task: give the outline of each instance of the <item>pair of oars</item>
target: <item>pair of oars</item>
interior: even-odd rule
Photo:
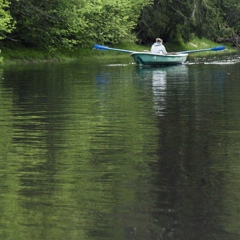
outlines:
[[[223,46],[216,46],[216,47],[204,49],[192,50],[185,51],[175,52],[175,54],[182,54],[198,52],[211,51],[220,51],[225,49],[225,47]],[[95,44],[94,47],[94,49],[101,50],[109,50],[121,52],[130,53],[136,53],[136,51],[127,50],[115,48],[111,48],[106,46]]]

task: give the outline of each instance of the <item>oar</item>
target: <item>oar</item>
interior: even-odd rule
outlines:
[[[128,53],[132,53],[136,51],[126,50],[122,49],[112,48],[105,46],[95,44],[94,47],[94,49],[101,50],[110,50],[122,52]]]
[[[186,51],[176,52],[177,53],[192,53],[197,52],[212,51],[220,51],[225,49],[225,47],[223,46],[216,46],[216,47],[204,49],[194,50],[190,50]]]

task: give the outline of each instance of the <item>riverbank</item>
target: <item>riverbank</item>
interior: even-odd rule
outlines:
[[[39,62],[48,62],[67,61],[71,61],[78,60],[82,58],[91,56],[105,58],[120,55],[127,54],[114,51],[100,51],[92,49],[81,49],[77,48],[70,50],[59,49],[55,51],[49,51],[32,48],[28,48],[21,46],[14,46],[8,47],[2,47],[0,56],[3,59],[1,64],[10,64],[22,62],[28,62],[32,63]],[[200,49],[211,48],[215,46],[222,45],[205,39],[195,39],[190,42],[186,43],[164,43],[165,46],[168,52]],[[140,45],[129,43],[113,46],[117,48],[132,50],[135,51],[139,51],[150,50],[151,45]],[[237,52],[237,48],[235,48],[229,45],[223,45],[227,48],[222,53],[226,54],[227,52],[230,53]],[[193,53],[196,55],[210,55],[216,52],[211,52],[197,53]]]

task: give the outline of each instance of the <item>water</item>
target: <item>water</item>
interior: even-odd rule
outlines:
[[[68,63],[28,64],[0,68],[0,189],[0,240],[15,240],[75,239],[88,240],[147,240],[171,239],[178,240],[206,239],[231,240],[240,239],[240,120],[240,73],[239,56],[233,58],[191,59],[186,65],[163,68],[137,68],[129,58],[119,58],[100,61],[87,59],[81,62]]]

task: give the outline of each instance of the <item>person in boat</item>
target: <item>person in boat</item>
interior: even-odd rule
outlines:
[[[163,40],[160,38],[156,38],[156,42],[152,45],[151,49],[151,53],[162,54],[162,55],[167,54],[167,52],[164,45],[163,44]]]

